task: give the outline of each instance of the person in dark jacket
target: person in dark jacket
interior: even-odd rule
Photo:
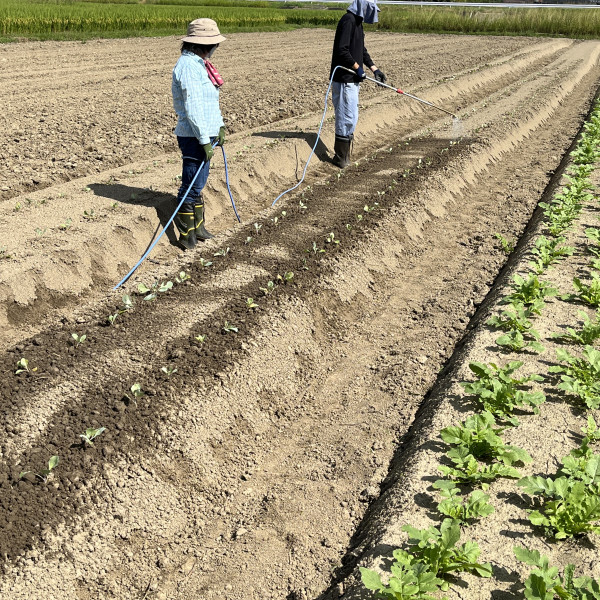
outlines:
[[[379,9],[374,0],[353,0],[346,13],[340,20],[337,26],[334,40],[330,76],[338,65],[351,69],[356,73],[353,74],[339,68],[333,76],[332,95],[335,113],[335,155],[333,161],[336,166],[344,168],[350,164],[350,148],[358,118],[359,83],[366,77],[363,64],[372,71],[376,80],[385,83],[386,77],[382,71],[375,66],[364,45],[363,22],[368,24],[377,23]]]

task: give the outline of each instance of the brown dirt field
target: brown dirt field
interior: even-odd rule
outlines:
[[[166,238],[121,292],[110,291],[144,251],[172,208],[180,166],[171,132],[170,73],[179,49],[174,38],[0,46],[1,97],[3,106],[0,235],[6,249],[0,261],[0,324],[3,328],[0,403],[0,549],[2,598],[147,598],[306,599],[343,591],[334,575],[357,558],[355,533],[387,472],[396,447],[506,261],[493,235],[519,236],[577,132],[600,82],[600,43],[545,39],[369,34],[366,46],[389,80],[460,115],[463,129],[459,142],[446,116],[405,98],[363,85],[353,165],[340,176],[326,157],[334,142],[330,117],[304,186],[269,209],[274,197],[297,180],[315,138],[325,91],[333,32],[308,30],[282,34],[233,34],[214,57],[225,82],[222,109],[232,135],[226,145],[232,190],[244,222],[235,224],[224,185],[223,161],[216,157],[207,190],[208,224],[218,237],[185,255]],[[108,326],[106,317],[119,311],[123,292],[135,294],[135,283],[173,280],[182,269],[192,277],[150,303],[134,294],[134,307]],[[18,480],[21,470],[40,470],[55,453],[61,462],[47,483]],[[82,448],[78,435],[88,427],[107,427],[93,447]],[[265,296],[259,288],[291,271],[294,279]],[[27,357],[31,371],[15,376],[16,362]],[[68,343],[73,332],[88,336],[79,348]],[[134,401],[129,388],[138,382],[146,395]],[[246,309],[246,298],[255,298],[259,309]],[[222,331],[226,322],[237,326],[238,333]],[[160,368],[171,365],[178,370],[169,377]],[[340,243],[327,243],[330,231]]]

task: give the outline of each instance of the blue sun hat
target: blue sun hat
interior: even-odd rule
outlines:
[[[362,18],[364,23],[369,24],[378,23],[378,13],[380,10],[374,0],[353,0],[351,4],[348,6],[347,10],[357,16]]]

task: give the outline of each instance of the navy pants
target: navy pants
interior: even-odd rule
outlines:
[[[177,139],[179,147],[182,153],[183,166],[182,167],[182,182],[177,197],[177,204],[179,203],[187,191],[191,183],[199,169],[200,171],[194,183],[187,196],[184,204],[194,204],[201,195],[201,193],[206,184],[208,178],[210,166],[210,161],[206,160],[206,155],[202,146],[196,137],[179,137],[178,135]],[[210,142],[214,142],[214,137]],[[203,162],[202,168],[199,168]]]

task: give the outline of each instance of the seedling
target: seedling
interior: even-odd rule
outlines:
[[[208,267],[212,265],[212,262],[204,259],[200,257],[199,262],[202,267]]]
[[[307,205],[302,202],[304,201],[300,200],[299,203],[299,208],[302,210],[307,208]]]
[[[205,342],[207,336],[205,335],[196,335],[198,336],[194,336],[194,340],[200,343],[201,344]]]
[[[122,298],[123,308],[124,312],[133,308],[133,301],[130,295],[126,294],[124,294]]]
[[[40,228],[36,228],[35,230],[36,236],[41,237],[39,236],[43,236],[46,232],[47,230],[46,228],[42,229]]]
[[[171,365],[167,366],[163,366],[160,370],[168,376],[166,377],[172,377],[170,376],[177,372],[177,368]]]
[[[592,321],[584,311],[577,311],[583,321],[583,327],[578,331],[572,328],[567,328],[565,333],[561,334],[557,333],[551,335],[552,338],[562,339],[568,342],[584,345],[592,345],[600,336],[600,314],[597,312],[595,317]]]
[[[107,317],[107,320],[111,326],[114,325],[119,315],[119,312],[117,312]]]
[[[56,454],[49,459],[48,468],[42,470],[38,473],[32,473],[45,484],[50,477],[54,468],[59,464],[59,458]],[[33,472],[29,471],[24,471],[19,474],[19,479],[23,479],[27,475]]]
[[[511,305],[513,310],[508,309],[503,310],[500,316],[494,316],[489,319],[486,324],[495,328],[508,332],[517,331],[530,336],[535,339],[539,339],[539,333],[532,328],[532,323],[530,319],[536,315],[530,307],[526,307],[522,302],[517,302]]]
[[[314,241],[313,240],[312,246],[312,250],[313,254],[321,253],[325,253],[326,251],[323,249],[319,249],[316,242]]]
[[[503,236],[499,233],[497,233],[493,236],[500,241],[502,251],[509,256],[513,252],[515,247],[513,241],[509,240]]]
[[[258,306],[254,301],[254,299],[249,297],[246,301],[246,305],[247,309],[251,309],[258,308]]]
[[[266,287],[259,287],[260,291],[262,291],[265,296],[269,295],[274,291],[275,287],[275,283],[271,280],[271,281],[267,282]]]
[[[225,256],[230,252],[230,248],[228,247],[225,249],[220,249],[216,251],[213,255],[214,257]]]
[[[564,567],[563,576],[559,575],[559,568],[549,566],[549,558],[536,550],[532,551],[522,547],[514,547],[514,553],[518,560],[536,568],[532,571],[524,583],[525,590],[523,595],[529,600],[551,600],[556,597],[566,600],[592,600],[600,598],[600,582],[586,576],[574,577],[575,565],[569,563]]]
[[[327,235],[326,242],[327,243],[334,244],[336,245],[340,243],[340,240],[335,239],[335,236],[333,232],[331,232]]]
[[[79,434],[79,436],[84,441],[81,443],[92,446],[94,445],[93,440],[103,433],[106,429],[105,427],[101,427],[96,429],[92,428],[86,429],[84,434]]]
[[[564,299],[577,300],[594,307],[600,307],[600,278],[596,273],[592,273],[592,279],[589,285],[585,284],[577,277],[573,278],[573,286],[575,287],[577,294],[567,295]]]
[[[84,210],[83,217],[85,219],[89,220],[93,220],[95,219],[97,215],[95,213],[94,209],[90,209],[89,211]]]
[[[537,275],[531,273],[526,280],[518,274],[514,274],[512,286],[513,293],[505,297],[504,301],[510,303],[515,303],[519,302],[525,305],[533,308],[537,308],[537,313],[546,298],[558,295],[558,291],[548,283],[538,279]]]
[[[406,525],[401,529],[409,534],[408,550],[398,549],[393,551],[394,562],[391,566],[391,575],[387,585],[382,582],[380,577],[375,571],[360,567],[362,583],[369,589],[376,591],[379,597],[389,600],[431,600],[436,597],[430,594],[449,589],[449,582],[442,578],[446,575],[464,571],[483,577],[491,577],[492,572],[490,563],[483,564],[476,562],[481,552],[476,542],[467,542],[457,547],[460,537],[460,527],[458,522],[451,519],[445,519],[439,528],[433,527],[421,530]]]
[[[132,401],[137,407],[137,400],[145,396],[145,392],[141,389],[141,384],[135,383],[130,387],[130,391],[133,397],[131,397],[127,394],[125,394],[125,398]]]
[[[573,255],[575,248],[568,246],[559,246],[566,241],[564,237],[549,239],[544,236],[539,236],[536,241],[534,250],[532,248],[532,254],[537,257],[536,261],[529,264],[537,274],[540,274],[554,263],[567,257]]]
[[[65,222],[59,225],[59,230],[64,231],[65,231],[71,228],[72,226],[72,219],[68,218]]]
[[[262,227],[262,224],[255,222],[253,225],[256,233],[258,233]]]
[[[159,284],[158,289],[159,292],[164,293],[172,289],[173,285],[172,281],[169,281]]]
[[[590,409],[600,408],[600,352],[589,345],[585,345],[581,358],[572,355],[564,349],[557,349],[557,359],[566,365],[554,365],[547,370],[551,373],[560,373],[561,382],[557,387],[577,398]]]
[[[17,212],[21,210],[22,206],[23,205],[19,202],[15,203],[14,212]]]
[[[225,322],[222,329],[225,333],[232,332],[236,333],[238,332],[238,328],[231,324],[227,321],[225,321]]]
[[[521,378],[515,378],[511,375],[524,364],[519,361],[511,361],[502,368],[492,363],[488,365],[476,362],[470,362],[469,367],[478,378],[476,382],[465,382],[461,383],[467,393],[475,396],[484,409],[500,419],[506,419],[510,424],[516,426],[519,420],[512,414],[516,408],[532,407],[534,413],[538,414],[540,405],[545,401],[545,395],[541,392],[531,392],[520,389],[527,383],[544,381],[543,377],[534,374]]]
[[[0,247],[0,259],[10,259],[13,257],[6,251],[8,250],[4,247]]]
[[[278,275],[277,275],[276,279],[284,283],[288,283],[292,281],[294,277],[294,273],[290,271],[291,272],[284,272],[284,276]]]
[[[465,448],[457,448],[448,452],[446,456],[453,462],[452,466],[442,465],[438,465],[438,470],[450,480],[462,484],[467,484],[475,486],[484,485],[501,477],[510,478],[517,478],[521,477],[520,472],[512,466],[499,463],[495,463],[483,465]]]
[[[77,348],[78,347],[83,343],[84,343],[87,338],[86,334],[84,334],[80,335],[76,333],[72,333],[71,336],[73,341],[73,345]]]
[[[15,372],[15,374],[19,374],[23,372],[28,372],[30,371],[28,366],[29,362],[27,358],[21,358],[17,363],[17,368]]]
[[[245,244],[248,244],[252,242],[253,238],[252,236],[248,236],[245,241]]]
[[[534,352],[541,353],[545,351],[544,347],[537,339],[531,340],[526,340],[523,334],[516,330],[512,330],[497,338],[496,342],[499,346],[503,346],[508,348],[514,352],[520,352],[524,350],[528,350]],[[529,331],[530,335],[535,335],[539,337],[539,333],[535,330],[532,329]]]
[[[182,283],[192,278],[191,277],[191,276],[184,271],[181,271],[176,279],[177,284],[178,283]]]
[[[495,509],[489,502],[490,496],[481,490],[475,490],[467,497],[463,500],[461,496],[461,491],[454,482],[446,480],[438,480],[433,485],[434,489],[438,489],[443,499],[437,506],[437,510],[442,514],[464,524],[480,519],[493,513]]]

